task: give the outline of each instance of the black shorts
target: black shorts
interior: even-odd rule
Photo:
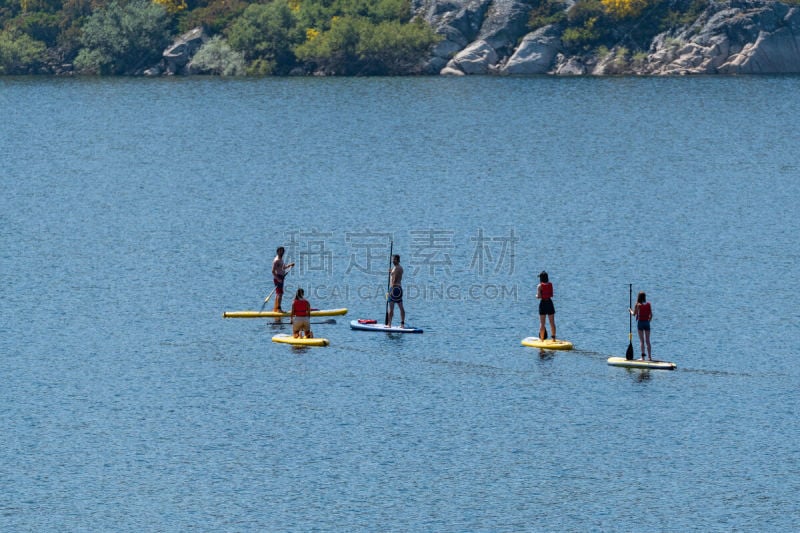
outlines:
[[[548,298],[549,299],[542,299],[539,304],[539,315],[555,315],[555,309],[552,300]]]
[[[403,290],[401,286],[392,286],[389,295],[389,302],[396,303],[402,303],[403,294]]]
[[[646,331],[650,331],[650,321],[648,320],[637,320],[637,329],[639,330]]]

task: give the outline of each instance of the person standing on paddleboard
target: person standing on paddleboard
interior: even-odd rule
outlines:
[[[652,306],[647,300],[645,291],[638,292],[637,301],[633,309],[629,308],[629,312],[637,318],[637,330],[640,341],[641,349],[641,359],[645,361],[645,345],[647,350],[647,358],[652,361],[652,355],[650,337],[650,322],[652,319]]]
[[[553,340],[556,341],[555,310],[552,300],[553,294],[553,285],[549,282],[549,278],[546,271],[542,271],[539,275],[540,283],[537,285],[536,298],[540,300],[539,305],[539,312],[540,324],[539,337],[541,341],[547,338],[547,331],[545,325],[546,317],[549,317],[550,326]]]
[[[283,246],[277,248],[276,253],[277,254],[272,263],[272,270],[273,280],[275,287],[275,295],[274,312],[283,312],[281,308],[282,298],[284,291],[284,279],[289,269],[294,266],[294,263],[284,264],[283,257],[285,250]]]
[[[394,266],[390,269],[390,290],[388,296],[389,307],[388,316],[388,321],[387,325],[391,327],[395,303],[399,306],[401,321],[400,327],[405,328],[405,312],[403,304],[403,291],[402,286],[403,268],[400,264],[400,256],[396,254],[392,258],[392,262]]]
[[[304,299],[304,289],[298,288],[293,302],[291,308],[291,320],[294,338],[299,338],[302,331],[304,334],[305,338],[313,338],[313,334],[310,328],[310,317],[311,307],[309,302]]]

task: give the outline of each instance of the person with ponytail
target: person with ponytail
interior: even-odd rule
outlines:
[[[310,318],[311,308],[310,304],[304,297],[304,289],[298,288],[293,302],[291,308],[291,320],[294,338],[300,338],[301,331],[306,338],[313,338],[313,334],[310,328]]]
[[[641,359],[645,361],[645,346],[647,353],[647,358],[652,361],[652,354],[650,338],[650,322],[653,316],[651,303],[647,301],[646,293],[642,291],[638,293],[637,302],[633,309],[628,310],[637,319],[637,330],[640,341],[641,351]]]
[[[552,339],[556,341],[555,310],[552,300],[553,294],[553,286],[546,271],[542,271],[539,275],[540,282],[537,287],[536,298],[540,300],[539,305],[539,312],[540,324],[539,337],[541,341],[547,339],[547,331],[545,325],[545,319],[549,317],[549,321],[551,329]]]

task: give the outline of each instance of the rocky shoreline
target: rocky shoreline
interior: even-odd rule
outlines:
[[[800,74],[800,6],[771,0],[712,2],[691,22],[658,34],[651,41],[647,50],[633,55],[623,46],[573,53],[563,44],[564,25],[555,23],[530,31],[527,21],[538,0],[411,0],[412,12],[431,25],[442,39],[422,61],[421,72],[426,75],[460,76],[471,75],[524,75],[591,76],[631,75],[648,76],[767,74]],[[202,28],[195,28],[176,39],[163,53],[160,63],[139,72],[145,76],[188,75],[203,73],[193,67],[192,57],[209,38]],[[50,71],[68,75],[73,74],[69,64]],[[298,70],[293,75],[321,74]],[[566,0],[565,10],[570,8],[575,0]]]
[[[614,47],[601,56],[597,53],[570,54],[561,43],[563,27],[554,24],[529,32],[526,26],[532,2],[523,0],[414,0],[413,5],[415,12],[433,26],[444,38],[435,48],[425,67],[425,73],[456,76],[483,74],[514,75],[648,75],[652,76],[730,74],[781,74],[800,73],[800,7],[774,1],[712,2],[693,23],[661,33],[653,39],[647,52],[634,60],[623,47]]]

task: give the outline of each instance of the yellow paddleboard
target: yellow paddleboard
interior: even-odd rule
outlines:
[[[538,337],[527,337],[521,341],[521,345],[536,348],[552,350],[570,350],[573,348],[573,344],[568,341],[559,339],[555,340],[549,338],[541,341]]]
[[[224,318],[286,318],[290,317],[290,312],[258,311],[231,311],[222,313]],[[339,308],[337,309],[311,310],[311,317],[331,316],[344,315],[348,312],[348,308]]]
[[[272,337],[272,342],[301,346],[325,346],[329,345],[328,339],[315,337],[313,338],[296,338],[292,335],[286,334],[278,334]]]

